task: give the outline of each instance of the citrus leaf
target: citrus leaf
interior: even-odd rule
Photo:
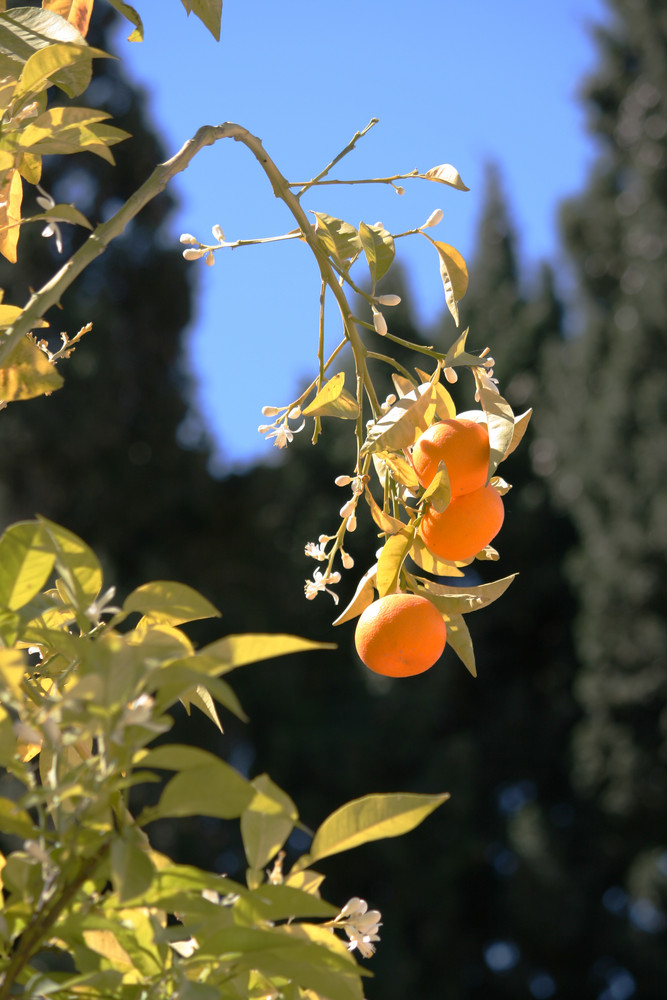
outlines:
[[[86,89],[92,73],[91,66],[92,58],[111,58],[108,54],[99,49],[90,48],[81,37],[81,42],[58,42],[41,47],[28,58],[23,68],[13,98],[20,98],[28,94],[35,95],[51,82],[55,83],[70,96],[75,96]]]
[[[253,798],[254,791],[251,785],[226,763],[207,751],[186,745],[168,744],[135,755],[135,762],[144,767],[174,770],[178,772],[166,785],[157,806],[147,808],[139,819],[140,825],[164,817],[178,817],[198,815],[229,819],[240,816]]]
[[[222,0],[180,0],[188,14],[193,13],[199,18],[217,41],[220,41],[220,34],[222,10]]]
[[[463,617],[459,615],[445,615],[447,630],[447,643],[454,651],[473,677],[477,676],[473,646],[468,628]],[[434,597],[434,603],[439,607],[439,599]]]
[[[268,775],[262,774],[251,781],[252,787],[262,793],[260,797],[252,800],[241,816],[241,832],[246,857],[250,866],[259,869],[268,864],[281,848],[291,833],[298,816],[297,809],[290,797],[270,779]]]
[[[9,401],[33,398],[59,389],[65,383],[55,366],[37,346],[30,337],[26,336],[17,345],[12,352],[8,361],[0,369],[0,400]],[[0,305],[0,318],[4,307]]]
[[[462,332],[449,349],[446,355],[444,363],[445,368],[463,365],[478,367],[481,363],[480,358],[465,351],[465,345],[469,329],[467,329]]]
[[[52,571],[55,560],[55,555],[42,527],[37,521],[18,522],[9,527],[0,538],[0,604],[11,610],[17,610],[28,604],[31,599],[44,588]]]
[[[194,689],[181,696],[180,700],[188,714],[190,714],[190,706],[194,705],[213,722],[220,732],[224,732],[216,709],[214,701],[208,689],[202,685],[197,685]]]
[[[492,477],[497,467],[506,455],[511,444],[514,434],[514,415],[510,405],[498,392],[494,386],[490,388],[484,384],[480,376],[475,371],[475,378],[480,401],[486,415],[489,434],[490,454],[488,472],[488,478]]]
[[[362,455],[371,452],[400,451],[411,446],[432,422],[436,408],[436,391],[431,383],[425,387],[413,390],[404,396],[385,414],[369,428],[367,438],[362,450]]]
[[[373,794],[349,802],[332,813],[320,826],[316,832],[309,852],[311,860],[316,860],[336,854],[375,840],[399,836],[410,831],[420,824],[428,815],[449,798],[449,794],[430,795],[402,793]]]
[[[210,602],[194,589],[182,583],[161,580],[148,583],[136,588],[123,602],[123,613],[139,612],[153,623],[176,625],[197,620],[220,617],[220,613]]]
[[[362,244],[356,229],[351,225],[341,220],[323,213],[313,212],[316,218],[316,234],[329,255],[335,258],[339,263],[343,264],[360,253],[362,249]]]
[[[62,17],[74,26],[80,33],[84,37],[87,33],[93,6],[94,0],[42,0],[42,7],[46,10],[52,11]]]
[[[478,610],[489,605],[499,598],[508,588],[518,574],[513,574],[500,580],[477,586],[457,588],[442,585],[423,579],[418,580],[420,588],[426,591],[431,595],[439,597],[438,608],[448,616],[458,616]]]
[[[365,487],[365,497],[371,512],[371,516],[380,529],[388,535],[393,535],[403,530],[406,526],[401,520],[388,514],[377,504],[368,487]]]
[[[364,610],[372,604],[374,599],[375,584],[377,564],[374,564],[364,575],[359,582],[352,600],[336,619],[332,624],[335,626],[342,624],[355,618],[362,614]]]
[[[43,213],[21,220],[24,222],[47,221],[64,222],[85,227],[92,231],[92,226],[85,216],[73,206],[59,203]]]
[[[438,253],[440,265],[440,272],[443,284],[447,306],[458,327],[459,321],[458,303],[464,296],[468,286],[468,273],[464,259],[456,249],[444,243],[433,241]]]
[[[378,225],[370,226],[361,221],[359,228],[359,236],[368,264],[372,284],[374,289],[376,283],[387,273],[395,257],[395,249],[393,236],[382,226]]]
[[[85,39],[76,28],[54,12],[42,9],[23,7],[0,14],[0,76],[17,79],[33,54],[55,43],[69,43],[86,47]],[[58,72],[53,81],[71,97],[81,93],[89,85],[91,73],[91,60],[87,59]]]
[[[124,837],[117,837],[112,841],[110,853],[110,868],[112,882],[121,903],[134,898],[142,894],[150,887],[155,873],[155,869],[147,853],[131,840]]]
[[[449,504],[451,497],[451,489],[449,477],[445,463],[442,460],[438,465],[437,470],[431,482],[423,494],[422,501],[427,500],[436,512],[441,513],[446,509]]]
[[[359,410],[356,400],[344,390],[345,373],[340,372],[326,382],[309,405],[303,409],[302,414],[306,416],[334,416],[346,419],[354,419],[358,416]]]
[[[410,492],[416,492],[419,488],[419,481],[413,467],[403,456],[396,452],[385,452],[372,455],[379,477],[381,476],[377,465],[383,465],[389,469],[393,478],[407,488]]]
[[[198,655],[217,660],[220,665],[219,672],[227,672],[247,664],[294,653],[336,648],[335,644],[318,642],[291,635],[255,633],[232,635],[216,641],[203,648]]]
[[[107,0],[113,7],[135,26],[134,29],[128,38],[129,42],[141,42],[144,38],[144,31],[142,22],[140,16],[134,8],[121,0]]]
[[[8,173],[7,178],[0,192],[0,252],[10,263],[17,263],[17,245],[20,233],[21,209],[23,191],[21,174],[18,169],[11,169]]]
[[[412,545],[414,537],[414,530],[405,529],[400,532],[389,537],[382,548],[378,561],[376,576],[376,587],[381,598],[395,591],[402,565]]]
[[[514,431],[508,448],[503,458],[507,458],[519,445],[525,434],[533,412],[532,408],[520,415],[514,417]]]
[[[445,576],[460,577],[464,575],[462,571],[453,563],[438,559],[426,546],[418,533],[414,539],[413,545],[409,553],[410,558],[423,570],[437,576]]]
[[[442,164],[428,170],[425,174],[420,175],[427,179],[445,184],[462,191],[468,191],[470,190],[463,182],[458,171],[451,164]]]
[[[15,802],[7,798],[0,797],[0,830],[5,834],[13,834],[25,839],[29,839],[38,834],[28,813],[16,805]]]
[[[75,534],[43,517],[38,517],[39,521],[44,527],[56,556],[56,567],[71,591],[71,598],[75,600],[80,610],[85,610],[100,592],[103,580],[101,566],[94,552]]]

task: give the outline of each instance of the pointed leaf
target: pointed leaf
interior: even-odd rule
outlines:
[[[470,190],[463,182],[457,170],[451,164],[442,164],[430,169],[422,176],[430,180],[442,183],[462,191],[468,191]]]
[[[518,447],[526,432],[529,423],[532,416],[533,410],[529,409],[522,414],[514,417],[514,430],[512,438],[508,448],[504,456],[506,459]]]
[[[59,525],[40,516],[39,521],[43,525],[50,540],[53,550],[56,554],[56,567],[72,592],[71,596],[77,601],[80,610],[85,610],[100,592],[103,580],[101,567],[95,554],[78,536]]]
[[[297,809],[290,797],[265,774],[261,774],[250,783],[262,795],[252,800],[241,816],[241,831],[245,853],[249,864],[254,868],[260,869],[267,865],[282,847],[291,833],[298,816]]]
[[[144,35],[143,25],[140,16],[134,8],[122,0],[107,0],[113,7],[135,26],[135,28],[127,39],[131,42],[139,42],[143,41]]]
[[[150,887],[155,873],[155,869],[148,855],[133,841],[124,837],[116,837],[111,843],[110,860],[111,877],[114,887],[118,894],[121,903],[140,895]]]
[[[398,836],[410,831],[420,824],[428,815],[449,798],[449,794],[429,795],[402,793],[375,794],[351,801],[334,812],[323,822],[316,832],[309,853],[312,860],[324,858],[375,840]]]
[[[423,389],[414,390],[404,396],[384,415],[369,428],[366,442],[363,447],[362,453],[389,451],[400,451],[411,446],[432,422],[436,408],[436,392],[433,385],[428,385]]]
[[[335,644],[318,642],[291,635],[254,633],[248,634],[231,635],[210,644],[203,648],[198,655],[211,657],[221,664],[219,672],[227,672],[250,663],[294,653],[337,648]]]
[[[387,514],[378,504],[367,486],[365,489],[365,497],[370,509],[372,518],[384,533],[388,535],[393,535],[405,529],[406,525],[399,519]]]
[[[7,178],[0,193],[0,253],[10,262],[14,264],[17,260],[17,246],[20,230],[22,195],[23,194],[22,179],[18,169],[13,169],[8,172]]]
[[[356,400],[344,390],[345,373],[340,372],[326,382],[309,405],[304,408],[302,412],[304,416],[334,416],[346,419],[356,419],[359,409]]]
[[[335,626],[342,624],[359,616],[374,601],[375,582],[377,567],[375,563],[364,575],[359,582],[354,595],[352,599],[344,610],[335,620],[332,624]]]
[[[457,588],[434,583],[424,579],[419,580],[420,587],[427,592],[429,596],[439,596],[438,608],[449,617],[458,616],[478,610],[489,605],[499,598],[508,588],[518,574],[513,574],[505,578],[490,583],[477,586]]]
[[[167,784],[156,807],[146,809],[139,820],[141,825],[159,818],[198,815],[229,819],[240,816],[253,798],[254,791],[251,785],[226,763],[207,751],[198,748],[172,744],[167,744],[137,755],[136,760],[143,767],[173,769],[179,771]]]
[[[93,6],[94,0],[42,0],[42,8],[53,11],[71,23],[80,33],[84,38],[87,33]]]
[[[449,477],[445,463],[442,460],[438,465],[437,470],[431,482],[423,494],[422,501],[428,501],[437,513],[441,513],[446,509],[450,502],[451,496],[451,489]]]
[[[0,14],[0,75],[17,79],[33,54],[55,43],[70,43],[85,47],[85,40],[75,27],[51,11],[26,7],[22,7]],[[86,89],[90,80],[91,62],[89,58],[80,63],[62,70],[57,74],[53,81],[72,97]]]
[[[220,732],[224,731],[218,715],[215,703],[208,689],[202,685],[197,685],[196,688],[183,695],[180,699],[186,710],[190,715],[190,706],[194,705],[213,722]]]
[[[388,271],[395,257],[395,251],[394,240],[391,234],[381,225],[370,226],[361,221],[359,228],[359,236],[368,264],[373,290],[375,285]]]
[[[63,385],[64,381],[55,366],[37,346],[30,336],[26,336],[15,347],[8,360],[0,369],[0,400],[9,401],[28,399],[53,392]],[[0,306],[0,317],[2,314],[2,306]]]
[[[342,264],[361,253],[362,245],[356,229],[351,225],[341,220],[323,213],[313,212],[316,218],[316,234],[328,253]]]
[[[378,561],[376,576],[376,585],[380,598],[396,591],[401,568],[406,557],[412,546],[414,535],[414,530],[405,529],[399,533],[389,537],[382,549]]]
[[[447,630],[447,643],[454,651],[473,677],[477,676],[474,652],[472,642],[468,628],[463,617],[455,615],[445,615]],[[439,598],[433,598],[434,603],[438,606]]]
[[[459,336],[454,343],[449,349],[445,358],[444,367],[454,367],[458,365],[466,365],[475,367],[480,365],[480,358],[465,351],[465,345],[469,329],[465,329]]]
[[[222,8],[222,0],[181,0],[188,14],[193,13],[198,17],[218,42],[220,39],[220,35]]]
[[[468,273],[464,259],[455,248],[441,242],[434,242],[439,257],[440,271],[444,289],[447,306],[455,321],[457,326],[459,322],[458,303],[465,295],[468,285]]]
[[[192,621],[220,617],[220,613],[206,598],[189,586],[178,582],[161,580],[148,583],[136,588],[125,600],[123,604],[124,613],[140,612],[152,623],[159,623],[173,626]]]
[[[27,521],[11,525],[0,538],[0,604],[11,610],[17,610],[26,605],[45,586],[52,571],[55,560],[55,555],[42,527],[37,521]]]
[[[423,570],[437,576],[443,576],[460,577],[464,575],[462,571],[453,563],[438,559],[426,546],[418,533],[414,539],[413,545],[409,554],[410,558]]]
[[[99,49],[90,48],[82,38],[80,43],[72,42],[60,42],[41,47],[28,58],[23,69],[14,95],[15,99],[28,94],[36,94],[51,83],[55,83],[70,96],[75,96],[85,90],[89,83],[92,71],[91,66],[92,58],[110,58],[108,54]]]
[[[38,215],[23,220],[23,222],[49,221],[60,222],[65,222],[70,224],[79,225],[92,231],[93,227],[83,214],[77,210],[74,206],[65,204],[56,204],[54,207]]]
[[[514,415],[510,405],[498,392],[495,385],[491,388],[484,384],[483,378],[475,371],[475,378],[481,404],[486,414],[489,434],[490,454],[488,473],[488,477],[491,478],[500,462],[504,459],[511,444],[514,434]]]

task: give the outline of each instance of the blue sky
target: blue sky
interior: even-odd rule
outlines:
[[[236,121],[261,138],[266,149],[288,180],[305,180],[319,171],[373,116],[381,121],[331,176],[350,177],[379,176],[453,163],[471,190],[468,194],[423,181],[406,182],[403,198],[385,186],[325,187],[310,191],[303,206],[357,223],[382,221],[394,233],[420,225],[435,207],[444,209],[444,220],[432,235],[451,244],[470,260],[482,201],[484,169],[490,159],[500,164],[520,239],[521,256],[526,266],[557,255],[557,210],[560,200],[581,188],[594,153],[578,93],[582,79],[596,64],[590,27],[607,17],[603,0],[508,0],[503,5],[490,0],[425,0],[409,5],[393,0],[339,0],[335,5],[307,0],[225,0],[220,44],[175,0],[140,4],[146,32],[144,44],[122,43],[122,54],[131,76],[147,87],[152,118],[171,155],[202,124]],[[198,387],[198,404],[227,467],[271,456],[272,449],[257,433],[262,404],[287,405],[315,371],[319,294],[318,273],[303,243],[289,242],[220,252],[212,269],[194,261],[199,280],[198,310],[189,334],[189,359]],[[292,218],[275,198],[253,156],[238,143],[226,141],[202,152],[175,185],[180,204],[173,226],[174,238],[187,231],[207,241],[213,224],[222,224],[227,240],[275,235],[293,228]],[[431,324],[445,308],[436,257],[424,239],[400,240],[397,256],[405,263],[419,322]]]

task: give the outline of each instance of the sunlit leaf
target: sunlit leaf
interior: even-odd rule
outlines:
[[[526,432],[529,423],[532,416],[533,410],[529,409],[522,414],[514,417],[514,431],[508,448],[504,457],[507,458],[518,446],[521,442]]]
[[[155,869],[147,853],[132,839],[128,836],[114,838],[111,845],[110,856],[110,868],[112,881],[121,903],[140,895],[145,892],[151,884],[155,873]]]
[[[442,164],[428,170],[423,176],[427,179],[445,184],[462,191],[468,191],[470,190],[463,182],[458,171],[451,164]]]
[[[36,521],[18,522],[9,527],[0,538],[0,604],[12,610],[20,609],[44,588],[52,571],[55,560],[55,555],[43,527]]]
[[[446,616],[447,636],[447,643],[454,651],[473,677],[477,676],[474,652],[469,631],[463,616]],[[438,604],[438,599],[434,598],[434,603]]]
[[[414,390],[404,396],[384,415],[369,428],[366,442],[361,454],[370,452],[399,451],[412,445],[431,423],[436,411],[436,392],[434,386],[430,384],[422,389]]]
[[[24,839],[28,839],[34,836],[37,832],[28,813],[24,810],[17,806],[15,802],[7,798],[0,797],[0,831],[5,834],[14,834]]]
[[[101,566],[95,554],[78,536],[59,525],[40,516],[39,521],[44,526],[56,555],[56,567],[71,591],[71,597],[77,601],[80,610],[85,610],[100,592],[103,580]]]
[[[17,259],[17,245],[20,232],[21,208],[23,191],[21,174],[18,169],[13,169],[8,172],[7,179],[0,193],[0,252],[10,263],[15,263]]]
[[[18,159],[18,168],[24,180],[31,184],[35,185],[40,182],[42,173],[42,159],[39,155],[28,152],[24,152]]]
[[[373,454],[373,459],[377,469],[378,464],[380,463],[390,470],[393,478],[412,492],[416,492],[419,488],[419,481],[413,467],[403,456],[396,452],[382,452],[384,453]]]
[[[378,505],[369,489],[366,486],[365,493],[365,497],[370,509],[372,518],[381,530],[390,536],[403,530],[407,526],[401,520],[388,514]]]
[[[475,376],[480,401],[486,415],[489,434],[490,454],[488,473],[488,478],[492,477],[499,463],[504,459],[511,444],[514,434],[514,415],[510,404],[494,389],[486,387],[476,371]]]
[[[302,412],[304,416],[333,416],[345,419],[356,419],[359,409],[356,400],[344,390],[345,374],[341,371],[325,383],[310,404],[304,408]]]
[[[437,603],[438,608],[449,617],[458,616],[478,610],[487,606],[499,598],[508,588],[518,574],[513,574],[503,579],[482,585],[458,588],[434,583],[424,579],[419,579],[420,588],[428,592],[428,596],[436,596],[440,598]]]
[[[447,306],[454,319],[457,326],[459,322],[458,302],[462,299],[466,292],[468,285],[468,273],[464,259],[456,249],[444,243],[435,241],[434,244],[438,253],[440,265],[440,270]]]
[[[73,25],[51,11],[26,7],[16,9],[0,14],[0,76],[18,78],[26,64],[33,54],[55,43],[70,43],[80,46],[86,46],[85,39]],[[92,61],[88,58],[60,70],[52,80],[72,98],[84,90],[90,81]]]
[[[109,58],[108,54],[99,49],[90,48],[82,38],[80,43],[74,42],[60,42],[41,47],[28,58],[23,69],[14,95],[16,99],[28,94],[34,95],[51,83],[55,83],[71,97],[80,93],[87,87],[91,74],[91,62],[93,58]]]
[[[268,864],[281,848],[291,833],[298,816],[297,809],[290,797],[269,778],[268,774],[262,774],[252,780],[251,785],[262,794],[251,801],[241,816],[241,831],[246,858],[252,867],[259,869]]]
[[[445,463],[442,460],[438,465],[436,472],[424,493],[422,499],[424,501],[428,501],[435,511],[441,513],[448,507],[451,497],[451,489],[449,477]]]
[[[25,222],[46,221],[63,222],[80,226],[92,230],[92,226],[85,216],[73,206],[59,203],[55,205],[50,209],[38,215],[22,220]]]
[[[345,609],[335,620],[332,624],[335,626],[342,624],[359,616],[374,600],[375,581],[377,568],[377,564],[374,564],[364,575],[359,582],[353,597]]]
[[[187,622],[208,618],[220,617],[220,612],[205,598],[190,586],[177,582],[160,580],[141,585],[129,594],[123,603],[123,613],[139,612],[152,622],[169,625],[177,625]]]
[[[480,358],[465,351],[465,343],[470,329],[467,329],[462,332],[449,349],[446,355],[444,363],[444,367],[454,367],[458,365],[479,366],[481,363]]]
[[[251,785],[228,764],[207,751],[183,745],[170,744],[158,747],[140,755],[138,760],[142,767],[175,769],[179,772],[168,782],[156,807],[148,807],[139,819],[141,825],[159,818],[198,815],[229,819],[239,817],[252,800],[254,791]]]
[[[418,533],[414,539],[412,547],[409,554],[410,558],[423,570],[437,576],[445,576],[460,577],[464,575],[462,571],[453,563],[438,559],[426,546]]]
[[[134,8],[122,0],[107,0],[113,7],[135,26],[134,29],[128,38],[129,42],[139,42],[143,41],[144,35],[143,25],[140,16]]]
[[[87,33],[93,6],[94,0],[42,0],[42,8],[53,11],[71,23],[80,33],[84,38]]]
[[[356,229],[348,223],[323,213],[313,212],[316,218],[316,234],[328,253],[342,264],[361,253],[362,245]]]
[[[335,649],[335,644],[318,642],[291,635],[254,633],[227,636],[204,647],[199,655],[220,661],[220,672],[226,672],[244,665],[293,653]]]
[[[414,530],[405,529],[402,531],[389,537],[382,548],[378,561],[376,576],[376,587],[380,597],[394,592],[397,586],[400,570],[407,555],[411,548],[414,537]]]
[[[220,39],[220,35],[222,8],[223,5],[222,0],[180,0],[188,14],[193,13],[198,17],[218,42]]]
[[[0,369],[0,400],[11,401],[31,398],[50,393],[60,388],[64,383],[62,376],[30,337],[26,336],[16,345],[8,360]],[[0,305],[0,318],[4,308]]]
[[[349,802],[338,809],[327,818],[316,831],[309,853],[313,861],[336,854],[375,840],[398,836],[410,831],[420,824],[426,817],[449,798],[449,794],[430,795],[401,793],[373,794]]]
[[[374,289],[376,283],[387,273],[394,259],[395,253],[394,238],[382,225],[369,225],[361,221],[358,233],[368,264],[372,284]]]
[[[196,707],[213,722],[220,732],[223,732],[223,728],[219,718],[215,703],[208,689],[202,685],[197,685],[194,689],[181,696],[180,699],[189,715],[191,704]]]

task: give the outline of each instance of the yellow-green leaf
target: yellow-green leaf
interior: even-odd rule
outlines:
[[[316,831],[309,853],[313,861],[336,854],[375,840],[399,836],[410,831],[420,824],[426,817],[449,798],[449,793],[434,795],[399,793],[386,794],[373,794],[349,802],[330,815]]]
[[[18,169],[10,169],[7,178],[0,192],[0,252],[10,263],[15,263],[17,259],[17,246],[20,230],[22,195],[23,194],[22,179]]]
[[[469,329],[467,329],[462,332],[449,349],[445,358],[444,365],[445,368],[463,365],[476,367],[482,363],[479,357],[471,354],[465,351],[465,345]]]
[[[414,530],[405,529],[400,532],[389,537],[385,543],[379,556],[376,574],[376,585],[380,598],[395,591],[402,565],[412,545],[414,537]]]
[[[0,369],[0,400],[11,401],[33,398],[59,389],[64,383],[55,366],[37,346],[30,337],[26,336],[17,345],[12,352],[8,361]],[[0,306],[0,318],[4,308],[10,309],[14,308]]]
[[[462,299],[466,292],[468,285],[468,273],[464,259],[456,249],[445,243],[433,241],[438,253],[440,265],[440,270],[447,306],[458,327],[459,321],[458,302]]]
[[[220,33],[222,9],[222,0],[182,0],[183,5],[187,11],[188,15],[192,12],[198,17],[218,42],[220,39]]]
[[[453,563],[438,559],[426,546],[418,533],[414,539],[413,545],[409,554],[410,558],[423,570],[437,576],[443,576],[460,577],[464,575],[462,571]]]
[[[519,445],[525,434],[533,412],[531,408],[520,415],[514,417],[514,429],[511,441],[504,457],[507,458]]]
[[[55,555],[44,530],[37,521],[18,522],[9,527],[0,538],[0,604],[11,610],[17,610],[24,606],[44,588],[52,571],[55,560]]]
[[[422,501],[428,501],[437,513],[441,513],[446,509],[450,502],[451,496],[451,489],[449,477],[445,463],[442,460],[438,465],[437,470],[431,482],[423,494]]]
[[[313,212],[316,218],[316,234],[328,253],[342,264],[359,254],[362,249],[362,244],[356,229],[352,225],[341,220],[323,213]]]
[[[378,505],[367,486],[365,489],[365,497],[369,507],[373,519],[380,529],[388,535],[393,535],[403,530],[407,526],[401,520],[388,514]]]
[[[42,0],[42,8],[53,11],[71,23],[80,33],[84,38],[87,33],[93,6],[94,0]]]
[[[436,409],[436,392],[433,384],[428,384],[426,387],[414,390],[404,396],[384,415],[369,428],[367,438],[362,450],[362,454],[371,452],[400,451],[411,446],[432,422]]]
[[[224,673],[250,663],[294,653],[337,648],[335,644],[318,642],[291,635],[254,633],[231,635],[210,644],[203,648],[198,655],[217,660],[221,664],[218,672]]]
[[[261,794],[253,799],[241,815],[241,831],[246,857],[250,866],[259,870],[268,864],[281,848],[291,833],[298,816],[297,809],[290,797],[265,774],[261,774],[250,783]]]
[[[324,384],[310,404],[304,408],[302,412],[304,416],[333,416],[345,419],[356,419],[359,409],[356,400],[344,390],[345,374],[341,371]]]
[[[490,455],[488,471],[488,478],[492,477],[497,467],[506,455],[511,444],[514,434],[514,416],[511,406],[496,390],[495,385],[491,388],[485,385],[481,377],[475,371],[475,378],[481,403],[487,418],[487,425],[489,433]]]
[[[45,528],[56,556],[56,566],[71,593],[71,598],[77,601],[79,610],[85,610],[100,592],[103,580],[101,566],[95,554],[78,536],[59,525],[40,516],[39,521]]]
[[[189,586],[178,582],[159,580],[142,585],[130,593],[123,603],[123,612],[127,614],[138,612],[145,616],[150,622],[175,626],[187,622],[209,618],[220,617],[220,613],[206,598]]]
[[[107,53],[90,47],[82,40],[82,44],[71,42],[61,42],[48,45],[35,52],[28,58],[22,71],[15,93],[15,99],[28,94],[32,95],[36,94],[51,82],[56,83],[71,96],[81,92],[80,86],[82,81],[90,78],[92,57],[109,57]]]
[[[463,617],[459,615],[446,616],[445,617],[447,629],[447,643],[454,651],[473,677],[477,676],[474,652],[472,642],[468,628]],[[439,603],[439,598],[433,598],[436,607]]]
[[[344,610],[335,620],[332,624],[335,626],[342,624],[357,617],[369,606],[373,603],[374,598],[377,564],[374,564],[364,575],[359,582],[354,595],[352,599]]]
[[[128,38],[129,42],[139,42],[143,41],[144,35],[143,25],[140,16],[134,8],[122,0],[107,0],[113,7],[135,26],[134,29]]]
[[[437,596],[439,609],[448,616],[458,616],[478,610],[489,605],[499,598],[508,588],[518,574],[513,574],[505,578],[486,584],[476,586],[457,588],[434,583],[424,579],[419,580],[420,587],[427,592],[429,596]]]
[[[140,825],[162,817],[176,817],[200,815],[222,818],[234,818],[240,816],[253,798],[254,791],[251,785],[226,763],[207,751],[183,745],[167,744],[139,754],[135,758],[142,768],[161,768],[179,771],[167,784],[156,807],[146,809],[140,820]]]
[[[361,221],[359,228],[359,236],[368,264],[373,290],[376,283],[386,274],[394,259],[395,253],[394,238],[383,226],[378,224],[370,226]]]

